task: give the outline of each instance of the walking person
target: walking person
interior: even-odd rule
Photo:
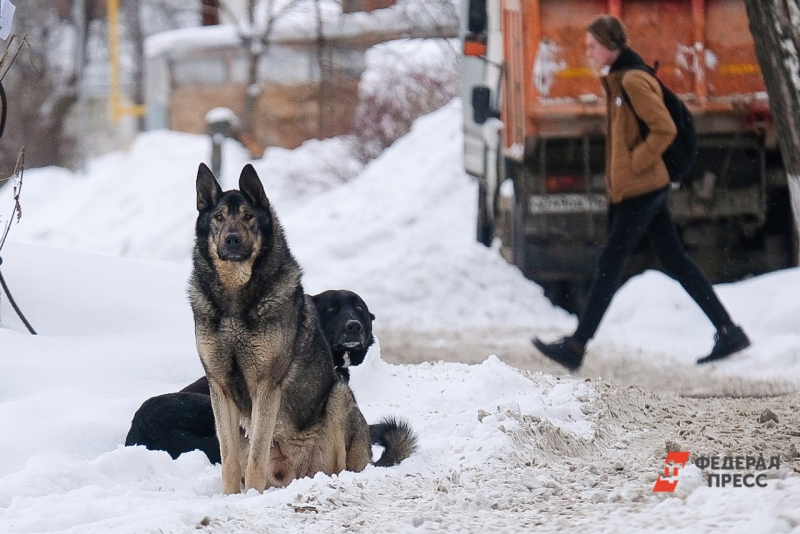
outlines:
[[[647,235],[667,274],[679,282],[717,329],[714,346],[710,354],[698,360],[698,365],[722,359],[749,346],[750,342],[743,330],[734,323],[715,293],[710,281],[685,251],[667,203],[671,180],[661,156],[676,136],[676,127],[663,101],[663,93],[658,81],[648,73],[644,60],[628,46],[624,25],[616,17],[605,15],[597,18],[588,26],[585,41],[587,58],[597,66],[607,68],[608,73],[601,78],[607,97],[606,184],[609,207],[609,232],[607,242],[600,255],[595,279],[575,333],[549,345],[534,337],[533,343],[540,352],[550,359],[573,371],[581,367],[587,342],[593,337],[620,283],[624,264],[642,238]],[[649,131],[644,138],[636,116],[648,126]]]

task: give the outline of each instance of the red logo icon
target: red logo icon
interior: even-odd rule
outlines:
[[[674,492],[678,482],[677,478],[680,469],[684,467],[688,461],[690,454],[689,452],[669,452],[665,458],[664,476],[659,476],[653,488],[652,492]]]

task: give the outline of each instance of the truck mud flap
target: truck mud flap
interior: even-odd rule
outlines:
[[[588,245],[556,243],[533,243],[529,241],[527,245],[526,263],[524,271],[526,275],[535,280],[563,280],[593,278],[602,248],[598,246]]]

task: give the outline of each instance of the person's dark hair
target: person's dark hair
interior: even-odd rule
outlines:
[[[610,50],[619,50],[627,46],[627,37],[624,25],[618,18],[610,15],[602,15],[597,18],[586,28],[601,45]]]

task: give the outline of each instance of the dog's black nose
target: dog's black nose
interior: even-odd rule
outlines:
[[[229,233],[225,238],[225,242],[226,246],[233,248],[238,248],[241,244],[241,236],[237,233]]]
[[[359,333],[363,330],[363,326],[359,321],[355,320],[350,320],[345,323],[345,328],[347,332],[355,333]]]

